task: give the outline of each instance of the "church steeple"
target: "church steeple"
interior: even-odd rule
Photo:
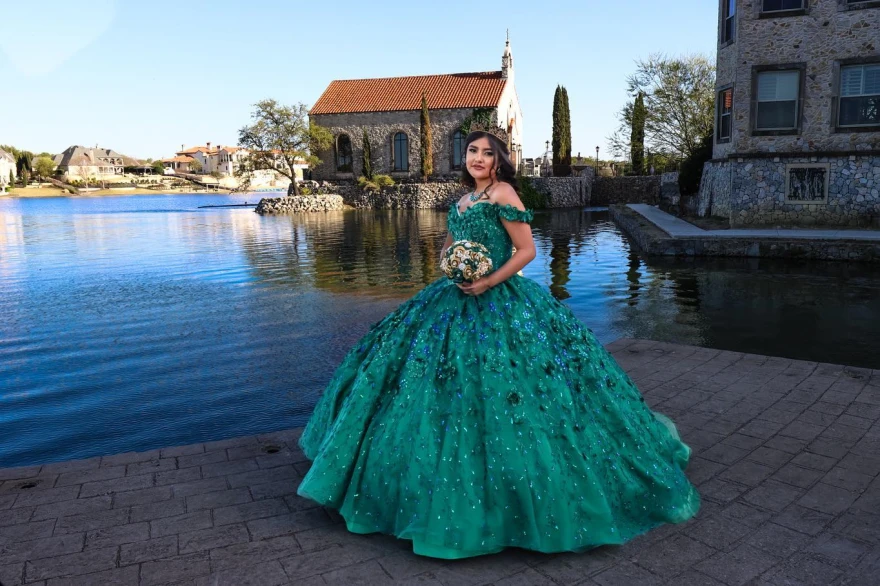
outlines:
[[[501,75],[503,79],[508,79],[513,77],[513,70],[514,66],[512,53],[510,47],[509,30],[508,28],[505,47],[502,58],[502,64]]]

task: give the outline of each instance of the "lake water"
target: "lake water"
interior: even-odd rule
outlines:
[[[191,195],[18,199],[0,198],[0,468],[204,441],[302,426],[328,379],[348,348],[375,322],[438,276],[437,259],[445,236],[446,214],[440,211],[351,211],[262,218],[248,208],[199,208],[208,205],[254,202],[257,196]],[[533,225],[539,257],[523,271],[562,300],[606,343],[624,335],[764,354],[880,368],[880,269],[842,263],[790,263],[755,260],[648,260],[635,250],[603,211],[538,212]]]

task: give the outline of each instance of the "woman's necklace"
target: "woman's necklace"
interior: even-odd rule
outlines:
[[[482,199],[486,196],[485,190],[482,191],[478,193],[475,191],[471,193],[468,197],[471,202],[476,202]]]

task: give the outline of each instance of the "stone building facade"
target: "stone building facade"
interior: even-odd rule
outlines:
[[[732,225],[791,224],[863,225],[873,222],[880,212],[880,0],[720,0],[716,94],[716,112],[713,160],[706,165],[700,191],[699,209],[701,214],[729,217]]]
[[[486,112],[496,124],[505,128],[511,136],[511,155],[514,165],[518,167],[522,157],[522,114],[515,88],[514,62],[508,38],[502,57],[501,71],[356,80],[338,80],[331,83],[310,111],[310,122],[329,129],[335,139],[329,150],[316,153],[323,163],[312,169],[312,178],[318,180],[344,181],[357,179],[361,174],[363,159],[363,134],[366,129],[371,149],[372,167],[375,173],[386,174],[397,180],[415,179],[421,176],[420,133],[421,95],[426,95],[432,132],[433,168],[435,177],[460,173],[464,152],[464,135],[460,128],[466,118]]]

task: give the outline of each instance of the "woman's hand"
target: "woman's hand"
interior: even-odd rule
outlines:
[[[461,291],[470,296],[477,296],[486,292],[492,285],[488,278],[482,278],[470,283],[465,283],[457,284]]]

